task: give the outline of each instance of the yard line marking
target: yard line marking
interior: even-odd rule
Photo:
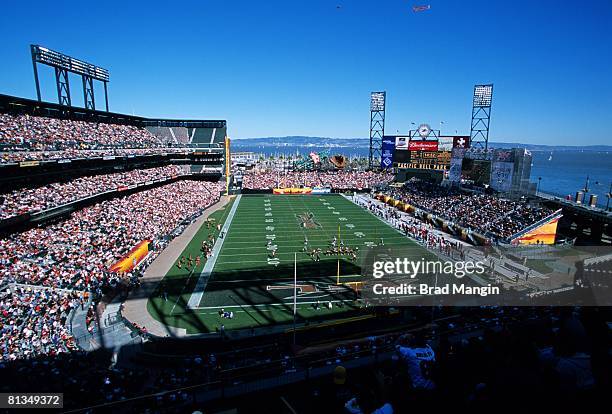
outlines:
[[[260,304],[238,305],[223,305],[217,306],[197,307],[193,309],[200,310],[205,310],[225,308],[235,308],[256,307],[279,306],[285,306],[286,302],[281,303]],[[355,302],[351,299],[347,299],[345,300],[334,300],[326,301],[324,302],[338,303]],[[324,305],[319,301],[302,301],[297,304],[314,304],[319,303],[320,305]]]
[[[221,280],[214,280],[210,283],[216,284],[220,284],[229,283],[227,284],[238,283],[253,282],[255,281],[261,283],[274,283],[291,282],[287,285],[293,287],[293,275],[292,277],[276,278],[257,278],[243,279]],[[300,281],[302,283],[311,284],[320,283],[319,279],[325,280],[333,277],[334,279],[337,275],[329,275],[315,276],[309,275],[307,280]],[[350,275],[341,275],[340,278],[359,278],[364,277],[360,274],[354,274]]]

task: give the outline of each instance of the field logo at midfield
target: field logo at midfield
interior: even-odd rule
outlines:
[[[296,218],[298,219],[298,223],[301,227],[309,229],[321,228],[321,224],[314,220],[314,214],[310,212],[305,212],[301,214],[296,214]]]

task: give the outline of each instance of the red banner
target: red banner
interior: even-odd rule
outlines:
[[[139,243],[127,254],[121,259],[108,269],[112,272],[127,272],[133,270],[147,255],[149,251],[149,245],[151,242],[151,240],[144,240]]]
[[[438,142],[436,141],[425,141],[411,140],[409,144],[409,150],[416,151],[437,151],[438,149]]]

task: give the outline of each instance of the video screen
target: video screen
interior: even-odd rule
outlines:
[[[491,172],[491,162],[489,161],[478,160],[468,159],[464,159],[462,164],[461,175],[462,179],[467,180],[479,185],[489,184],[490,180]]]

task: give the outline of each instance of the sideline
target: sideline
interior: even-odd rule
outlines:
[[[198,219],[192,223],[178,236],[174,239],[169,244],[149,266],[142,277],[142,285],[131,292],[127,299],[123,303],[124,307],[122,313],[125,318],[131,322],[135,322],[147,328],[148,333],[157,336],[186,336],[186,330],[165,325],[153,318],[149,313],[147,307],[147,302],[159,283],[168,272],[200,228],[211,214],[227,205],[231,198],[227,196],[222,196],[218,202],[208,207]],[[151,283],[144,283],[146,281]]]
[[[241,199],[241,195],[238,195],[235,200],[221,230],[220,234],[216,241],[212,251],[211,257],[206,262],[201,272],[195,287],[188,302],[188,308],[193,309],[198,307],[202,299],[203,294],[220,252],[224,242],[227,236],[236,211]],[[220,237],[222,233],[224,236]]]

